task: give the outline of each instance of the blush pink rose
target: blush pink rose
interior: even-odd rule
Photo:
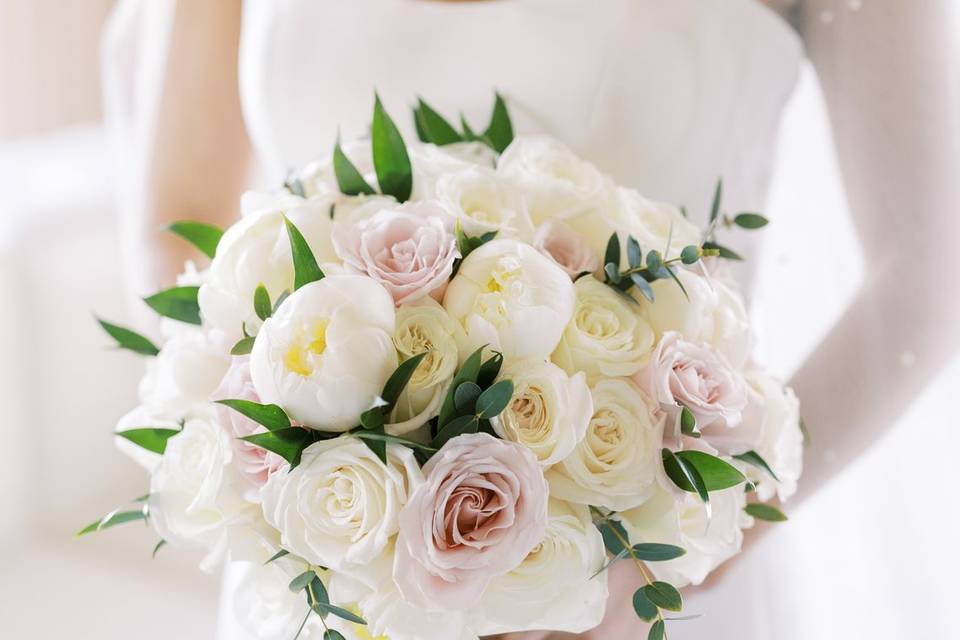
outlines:
[[[684,341],[677,332],[666,332],[651,355],[648,364],[635,375],[634,380],[671,416],[675,418],[681,406],[688,408],[694,416],[700,429],[719,423],[727,427],[736,427],[740,422],[748,401],[746,385],[741,375],[730,366],[723,356],[709,347]]]
[[[259,491],[271,475],[286,462],[282,457],[239,438],[268,431],[265,427],[234,410],[218,404],[216,409],[219,422],[233,438],[232,445],[237,466],[247,484],[243,498],[253,502],[259,502]],[[212,397],[216,399],[240,399],[261,402],[251,380],[248,356],[234,358],[219,387]]]
[[[335,251],[348,267],[367,275],[381,284],[389,291],[397,306],[430,295],[439,301],[452,274],[454,261],[459,255],[454,237],[445,227],[446,212],[438,205],[426,202],[379,211],[369,218],[352,224],[336,223],[331,236]]]
[[[601,268],[601,262],[583,237],[567,225],[559,220],[551,220],[538,227],[533,239],[533,246],[560,266],[573,278],[585,272],[595,272]]]
[[[450,440],[423,468],[427,481],[415,491],[401,513],[394,565],[394,578],[404,598],[424,608],[462,611],[476,604],[490,579],[515,569],[544,537],[547,521],[548,487],[536,457],[524,446],[479,433],[459,436]]]

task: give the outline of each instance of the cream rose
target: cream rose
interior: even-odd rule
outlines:
[[[383,464],[365,443],[353,437],[342,436],[312,444],[303,451],[300,465],[286,473],[278,473],[271,476],[261,493],[264,514],[268,523],[280,530],[282,547],[312,563],[347,573],[373,586],[389,579],[391,561],[385,553],[398,529],[398,520],[401,510],[424,480],[411,449],[391,444],[387,446],[387,465]]]
[[[500,238],[513,237],[529,239],[532,234],[532,226],[528,218],[524,201],[517,189],[491,169],[475,166],[471,166],[459,171],[445,174],[438,179],[434,189],[435,197],[461,225],[465,233],[470,236],[478,236],[490,231],[497,231]]]
[[[293,289],[294,273],[289,240],[283,218],[284,214],[296,225],[310,246],[319,262],[337,260],[331,242],[331,228],[329,210],[333,200],[324,196],[306,200],[289,195],[270,195],[247,193],[241,204],[244,216],[223,234],[198,297],[204,324],[221,330],[236,340],[242,335],[244,325],[250,334],[255,334],[261,323],[254,310],[253,297],[258,284],[263,284],[274,301],[282,292]]]
[[[158,355],[147,363],[146,373],[139,385],[138,391],[141,403],[152,413],[178,420],[207,404],[230,365],[229,348],[216,332],[207,332],[192,328],[179,332],[165,342]]]
[[[428,201],[381,210],[368,219],[351,224],[337,223],[333,229],[333,242],[337,255],[354,271],[365,274],[385,287],[398,306],[429,295],[439,300],[452,274],[454,260],[459,257],[454,236],[445,229],[443,217],[446,213],[438,206]]]
[[[643,301],[648,319],[659,339],[663,334],[671,331],[679,333],[689,342],[708,344],[721,353],[736,368],[741,368],[747,362],[751,347],[752,337],[746,310],[739,294],[716,279],[709,280],[688,269],[680,269],[675,272],[686,290],[687,295],[671,280],[658,280],[651,284],[656,298],[653,303]]]
[[[188,418],[181,432],[168,440],[164,454],[152,477],[149,504],[152,524],[160,537],[175,546],[202,549],[209,552],[200,565],[203,570],[209,571],[226,557],[229,550],[230,528],[247,529],[258,517],[258,509],[242,498],[240,481],[233,463],[233,453],[229,436],[212,417],[213,416]]]
[[[532,451],[542,466],[548,467],[566,458],[584,436],[593,412],[592,398],[583,373],[570,376],[559,367],[549,362],[537,360],[519,360],[505,366],[499,377],[513,381],[514,391],[511,402],[501,414],[490,421],[494,429],[501,438],[524,445]]]
[[[396,326],[393,340],[402,361],[421,353],[427,354],[417,368],[393,409],[387,429],[391,434],[402,435],[418,429],[438,413],[445,393],[458,365],[458,349],[456,339],[456,325],[443,308],[431,298],[426,298],[413,303],[404,305],[397,309]]]
[[[742,486],[710,493],[711,513],[709,517],[705,506],[696,494],[666,489],[658,485],[654,494],[640,506],[620,513],[619,518],[629,536],[631,543],[650,542],[672,544],[687,550],[685,555],[672,561],[651,563],[647,565],[657,578],[669,582],[677,587],[699,584],[721,563],[740,552],[743,537],[742,527],[748,520],[743,511],[746,501]]]
[[[585,436],[567,458],[547,471],[552,496],[580,504],[595,505],[619,511],[641,504],[652,491],[659,465],[663,424],[648,404],[642,391],[627,379],[605,379],[592,386],[593,414]]]
[[[667,258],[678,257],[684,247],[692,245],[700,246],[701,240],[701,230],[686,218],[675,205],[648,200],[635,190],[626,188],[619,188],[618,193],[622,219],[628,227],[624,230],[638,241],[644,251],[655,250],[660,251]]]
[[[662,336],[647,365],[635,375],[635,380],[671,417],[675,417],[681,406],[689,409],[701,430],[718,421],[730,428],[736,427],[742,419],[742,413],[747,403],[746,387],[741,375],[733,369],[723,356],[709,347],[684,341],[676,332],[667,332]]]
[[[577,233],[568,225],[560,220],[549,220],[537,228],[533,240],[533,246],[553,260],[573,278],[585,273],[593,273],[602,267],[600,258],[591,248],[581,235]]]
[[[476,604],[491,578],[505,573],[518,566],[544,535],[547,519],[548,488],[537,460],[526,447],[479,433],[459,436],[450,440],[422,468],[427,480],[413,494],[400,516],[400,531],[397,541],[393,576],[404,598],[416,606],[462,612]]]
[[[481,635],[541,629],[574,633],[583,633],[598,625],[604,617],[607,595],[607,572],[598,573],[606,561],[606,553],[601,534],[594,525],[588,507],[551,499],[549,505],[549,518],[544,538],[527,556],[520,565],[508,573],[492,579],[471,619],[471,625]]]
[[[512,240],[494,240],[473,251],[462,263],[458,273],[448,287],[443,304],[465,335],[461,356],[485,345],[502,352],[506,358],[533,358],[546,359],[554,349],[573,312],[575,294],[569,276],[556,264],[529,245]]]
[[[292,294],[274,315],[266,321],[257,336],[251,356],[250,367],[255,388],[263,402],[281,405],[293,419],[314,428],[331,431],[344,431],[358,425],[361,413],[373,406],[388,378],[397,367],[397,357],[392,338],[395,327],[394,301],[384,288],[368,277],[356,275],[332,275],[302,287]]]
[[[637,372],[648,358],[654,343],[654,333],[641,313],[641,308],[623,299],[607,285],[592,277],[579,278],[575,284],[576,301],[573,315],[553,356],[553,360],[569,372],[584,371],[592,381],[602,377],[628,376]]]

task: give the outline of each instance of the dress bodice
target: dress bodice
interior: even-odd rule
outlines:
[[[338,128],[349,138],[366,132],[375,88],[407,135],[413,137],[410,108],[418,94],[452,120],[462,111],[477,128],[486,122],[496,89],[507,97],[518,132],[553,134],[624,184],[636,187],[649,196],[698,209],[706,208],[716,178],[723,176],[729,206],[756,208],[763,205],[781,111],[795,83],[802,54],[798,37],[780,17],[756,0],[506,0],[479,2],[439,2],[427,0],[352,0],[348,2],[317,2],[313,0],[247,0],[241,45],[240,74],[242,99],[251,137],[271,183],[292,168],[331,151]]]

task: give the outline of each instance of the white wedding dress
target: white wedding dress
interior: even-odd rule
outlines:
[[[780,118],[798,77],[803,53],[799,37],[783,19],[757,0],[505,0],[478,2],[436,2],[424,0],[246,0],[240,54],[241,97],[248,128],[260,162],[259,182],[263,187],[279,184],[288,170],[331,151],[338,129],[346,138],[363,134],[369,123],[375,89],[408,137],[413,138],[410,107],[419,95],[452,120],[462,111],[475,128],[486,122],[496,89],[506,97],[518,133],[551,133],[625,185],[635,186],[646,196],[687,206],[696,220],[704,218],[716,180],[723,177],[726,206],[731,210],[762,210],[765,204]],[[754,561],[735,568],[737,576],[708,595],[690,597],[684,612],[704,614],[701,618],[671,625],[670,639],[701,638],[765,639],[791,637],[781,615],[790,603],[768,601],[777,568]],[[128,0],[124,18],[131,42],[146,33],[158,38],[169,25],[169,4]],[[219,640],[253,640],[236,623],[232,591],[237,575],[228,569],[222,602]],[[151,96],[141,96],[142,105],[151,104]]]

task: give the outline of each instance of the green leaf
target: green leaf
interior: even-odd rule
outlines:
[[[465,360],[457,373],[454,377],[442,404],[438,419],[438,426],[442,428],[452,419],[456,416],[454,396],[455,391],[462,383],[467,381],[476,383],[480,372],[482,352],[485,347],[480,347]]]
[[[671,611],[680,611],[682,608],[682,599],[681,595],[677,589],[668,583],[660,581],[656,581],[643,587],[645,594],[650,601],[659,608]]]
[[[482,392],[481,387],[475,383],[467,381],[461,384],[454,392],[454,402],[456,410],[463,413],[475,413],[476,402]]]
[[[514,387],[512,380],[501,380],[481,393],[476,402],[476,412],[479,418],[484,419],[490,419],[499,415],[509,404],[513,394]]]
[[[159,353],[159,348],[154,345],[149,339],[133,331],[107,322],[97,317],[97,321],[100,325],[117,343],[120,348],[132,351],[141,355],[154,356]]]
[[[334,629],[327,628],[324,633],[323,640],[346,640],[346,638],[339,632]]]
[[[363,442],[377,457],[385,466],[387,462],[387,443],[385,438],[367,437],[370,436],[386,436],[384,426],[374,428],[370,428],[362,431],[355,432],[355,435],[360,438]]]
[[[683,264],[690,265],[694,264],[701,258],[701,251],[699,247],[695,245],[688,245],[682,249],[680,256]]]
[[[166,230],[185,239],[210,258],[215,256],[216,250],[224,231],[218,227],[205,223],[190,221],[178,221],[167,226]]]
[[[180,430],[165,428],[138,428],[117,432],[116,435],[122,437],[148,451],[162,455],[165,451],[167,445],[167,441],[172,437],[180,433]]]
[[[719,257],[732,260],[740,261],[744,260],[741,256],[732,250],[726,247],[713,242],[704,242],[702,246],[705,249],[714,249],[719,251]]]
[[[650,562],[657,562],[673,560],[686,554],[686,550],[681,547],[673,545],[660,543],[639,543],[632,546],[633,554],[640,560]]]
[[[264,562],[264,565],[269,564],[285,556],[290,554],[290,552],[284,549],[280,549],[278,552],[271,556],[268,560]]]
[[[151,554],[151,559],[155,559],[157,554],[160,549],[167,545],[167,541],[162,539],[157,542]]]
[[[627,245],[628,264],[630,268],[639,268],[642,264],[642,252],[638,241],[632,236],[628,236]]]
[[[779,479],[765,460],[755,451],[751,450],[742,454],[734,455],[733,458],[734,458],[759,468],[763,470],[771,476],[775,481],[779,482]]]
[[[811,442],[811,438],[810,433],[803,418],[801,416],[798,422],[798,427],[800,430],[803,437],[803,446],[809,446]]]
[[[643,296],[650,302],[654,302],[655,298],[654,292],[648,281],[639,273],[632,273],[630,276],[632,283],[637,286]]]
[[[483,135],[491,144],[494,150],[501,154],[510,144],[513,141],[514,133],[512,124],[508,109],[502,96],[497,92],[495,102],[490,122]]]
[[[365,625],[368,623],[363,618],[343,608],[331,604],[319,603],[316,606],[325,612],[356,624]]]
[[[503,362],[503,355],[499,352],[494,352],[494,354],[481,365],[477,380],[477,384],[482,388],[488,387],[494,383],[500,372]]]
[[[648,252],[646,260],[647,268],[651,273],[657,274],[663,265],[662,257],[659,251],[655,250],[652,250]]]
[[[245,436],[241,439],[279,455],[289,462],[292,468],[299,464],[303,450],[313,442],[313,438],[307,430],[299,427],[292,427],[288,428]]]
[[[614,284],[619,284],[621,280],[621,275],[618,266],[612,262],[608,262],[604,267],[605,274],[610,282]]]
[[[349,432],[354,436],[362,440],[369,441],[378,441],[386,443],[395,443],[409,448],[423,451],[429,453],[437,452],[435,448],[415,441],[383,432],[379,432],[374,430],[361,430]]]
[[[663,640],[665,636],[665,622],[662,620],[657,620],[651,627],[648,636],[648,640]]]
[[[289,219],[283,216],[290,241],[295,273],[294,291],[307,284],[324,278],[324,274],[317,262],[312,251],[301,233]]]
[[[710,211],[709,222],[712,223],[716,220],[720,212],[723,188],[723,183],[722,179],[718,179],[715,189]]]
[[[294,578],[289,584],[289,590],[294,593],[298,593],[303,590],[317,577],[315,572],[312,570],[307,570]]]
[[[787,516],[777,508],[771,505],[760,503],[750,503],[745,508],[745,512],[749,515],[760,520],[771,522],[782,522],[788,520]]]
[[[282,408],[274,404],[261,404],[243,399],[222,399],[214,402],[228,407],[240,413],[246,417],[264,426],[271,431],[275,431],[291,427],[291,422]]]
[[[658,616],[658,609],[648,598],[643,588],[636,590],[633,596],[633,608],[638,617],[648,623]]]
[[[187,323],[200,325],[201,321],[198,297],[199,286],[183,286],[166,289],[144,299],[146,303],[160,315]]]
[[[738,226],[745,229],[758,229],[767,225],[769,220],[760,214],[744,212],[736,215],[733,221]]]
[[[379,97],[376,95],[372,128],[373,161],[380,188],[384,194],[392,196],[401,203],[409,199],[412,192],[413,180],[413,173],[406,146],[398,129],[384,109]]]
[[[438,450],[444,446],[448,441],[458,436],[468,433],[476,433],[479,429],[479,422],[477,416],[473,415],[464,415],[453,419],[442,428],[441,428],[431,445]]]
[[[282,304],[289,296],[291,292],[288,290],[284,290],[277,299],[274,303],[273,306],[272,314],[275,314]]]
[[[684,450],[676,453],[676,457],[682,461],[695,467],[704,481],[708,491],[720,490],[732,487],[746,481],[745,477],[737,468],[725,461],[710,454],[694,450]]]
[[[368,430],[379,429],[385,425],[386,421],[386,416],[382,406],[377,406],[365,411],[361,414],[360,421],[363,428]]]
[[[308,586],[308,601],[311,605],[311,608],[319,604],[329,604],[329,596],[327,590],[319,576],[315,576]],[[322,618],[326,617],[326,612],[316,611]]]
[[[145,506],[138,510],[134,510],[124,511],[116,510],[102,518],[93,522],[85,527],[75,535],[78,537],[130,522],[145,520],[149,518],[149,509]]]
[[[387,381],[384,386],[381,397],[387,404],[382,409],[383,413],[387,413],[392,409],[423,359],[428,355],[428,351],[413,356],[401,363]]]
[[[301,198],[306,198],[306,195],[303,183],[294,173],[285,181],[283,186],[292,194]]]
[[[462,112],[460,116],[460,121],[463,132],[463,138],[467,141],[473,142],[478,141],[482,141],[481,137],[473,131]],[[492,143],[490,146],[492,147]]]
[[[606,570],[615,563],[620,560],[627,556],[629,553],[628,549],[624,548],[620,553],[613,555],[605,562],[603,566],[594,573],[591,577],[591,579]]]
[[[427,132],[424,128],[421,119],[420,110],[419,106],[415,106],[412,110],[415,129],[418,139],[425,144],[430,142],[429,136]]]
[[[230,350],[230,355],[239,356],[251,354],[255,341],[255,337],[249,336],[239,340]]]
[[[691,435],[696,433],[696,420],[694,414],[686,407],[682,407],[680,417],[681,434],[682,433],[686,435]]]
[[[377,192],[369,185],[359,171],[343,151],[338,137],[333,154],[333,166],[339,189],[344,195],[352,196],[361,195],[373,195]]]
[[[269,293],[263,284],[261,282],[256,288],[254,294],[254,307],[256,315],[262,320],[264,321],[272,315],[272,307]]]
[[[415,111],[416,121],[425,138],[423,141],[441,146],[461,142],[462,138],[449,122],[445,119],[421,98]]]
[[[613,263],[618,270],[621,259],[621,251],[619,239],[617,234],[613,233],[609,238],[605,252],[604,263],[606,265]]]
[[[705,504],[709,502],[709,496],[706,484],[695,466],[678,458],[675,454],[668,449],[664,448],[662,454],[664,469],[667,475],[676,486],[685,491],[697,493]]]
[[[608,519],[597,524],[602,536],[605,547],[611,554],[618,555],[627,551],[627,547],[624,542],[629,542],[629,535],[621,523],[618,520]]]

